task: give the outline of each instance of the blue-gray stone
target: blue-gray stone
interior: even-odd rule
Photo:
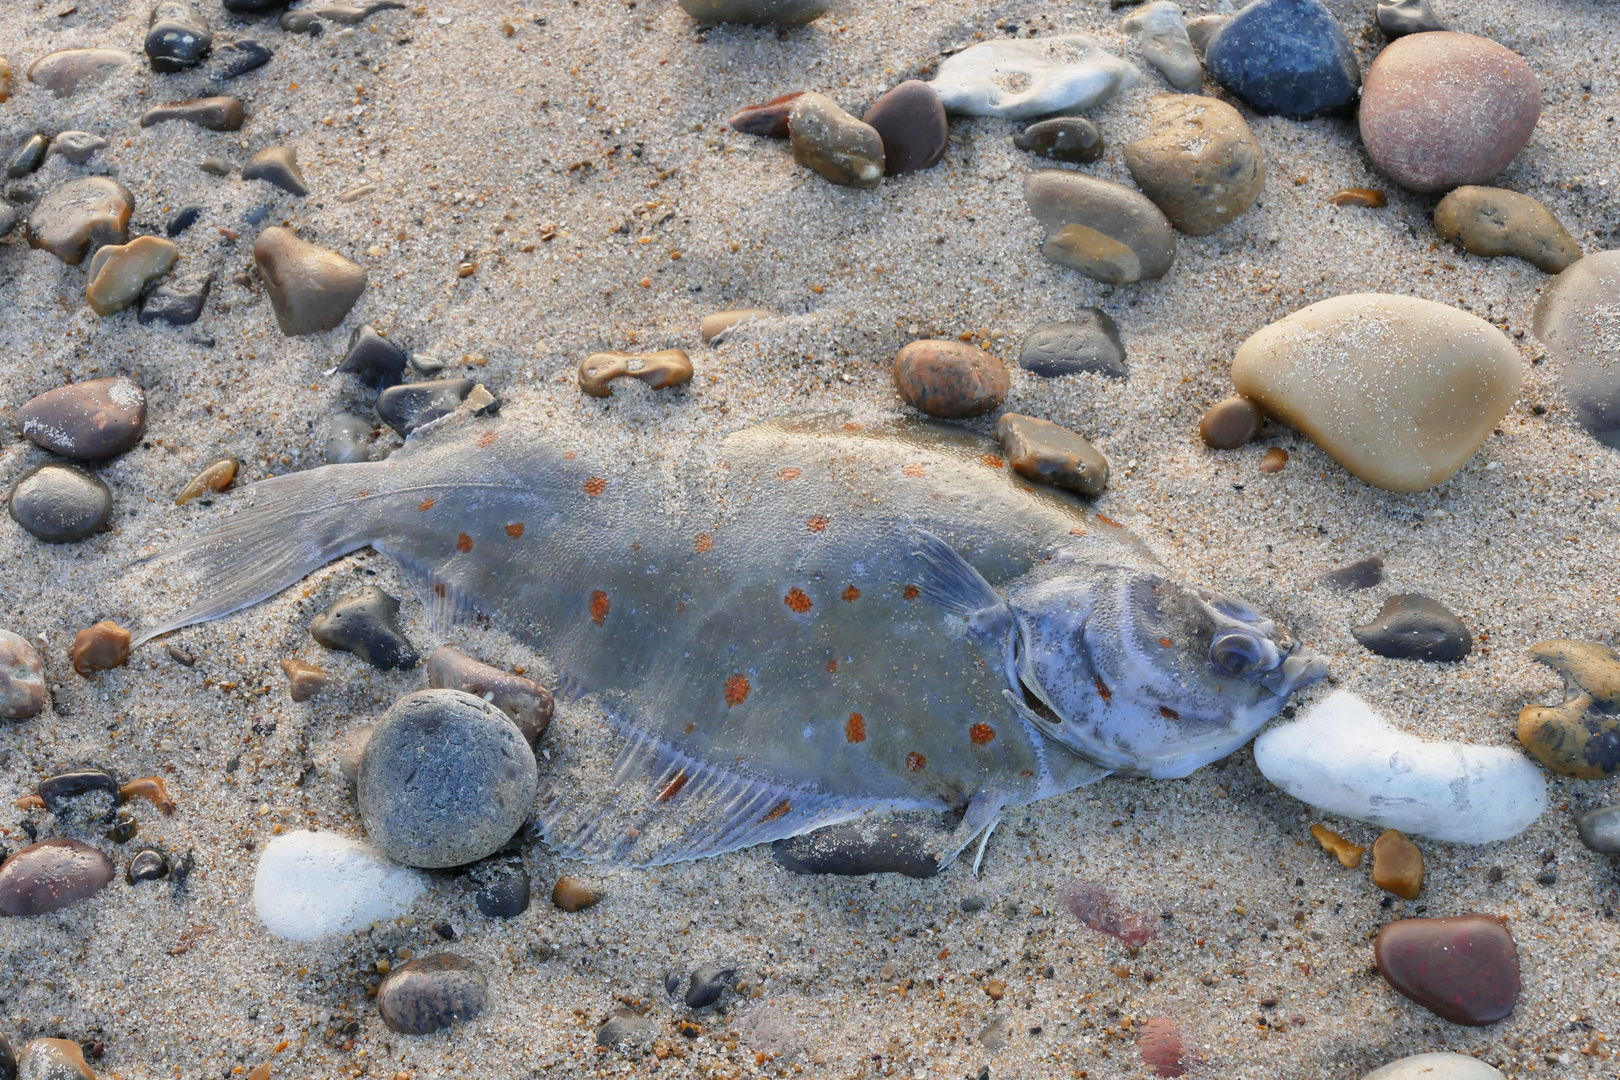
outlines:
[[[81,540],[99,531],[111,516],[113,505],[110,491],[98,476],[77,466],[50,461],[31,470],[21,477],[11,490],[8,510],[14,521],[37,539],[49,543],[66,543]]]
[[[1601,808],[1582,814],[1577,819],[1577,830],[1582,843],[1594,852],[1609,854],[1620,854],[1620,805]]]
[[[1019,365],[1037,376],[1052,378],[1084,372],[1093,372],[1117,379],[1127,378],[1126,353],[1120,340],[1117,325],[1107,313],[1097,307],[1082,308],[1074,321],[1038,324],[1029,332],[1019,356]]]
[[[339,414],[330,420],[324,451],[324,459],[327,464],[345,464],[369,460],[369,446],[372,430],[372,424],[363,418],[348,414]]]
[[[706,963],[693,971],[685,998],[685,1005],[694,1010],[706,1008],[718,1002],[724,991],[736,974],[737,962],[728,960]]]
[[[404,438],[420,427],[450,414],[466,399],[477,384],[468,377],[398,385],[386,389],[379,395],[376,406],[378,415]]]
[[[1225,23],[1205,48],[1205,68],[1213,79],[1263,113],[1275,113],[1301,120],[1346,110],[1357,97],[1362,79],[1355,52],[1341,26],[1320,0],[1256,0]]]
[[[171,239],[183,233],[194,225],[201,217],[204,207],[194,204],[184,207],[174,215],[166,225],[166,235]]]
[[[214,277],[212,273],[183,275],[167,278],[146,294],[142,301],[137,320],[144,325],[159,321],[178,327],[192,324],[199,318],[207,299]]]
[[[478,887],[474,897],[479,912],[487,918],[511,919],[521,915],[529,908],[531,899],[531,879],[521,862],[501,860],[482,864],[474,872],[473,877]]]
[[[386,388],[399,383],[408,361],[407,352],[397,344],[379,334],[372,325],[367,324],[356,329],[351,336],[348,350],[343,361],[338,366],[338,371],[355,375],[363,384],[375,388]]]
[[[379,670],[404,670],[416,667],[419,657],[398,622],[399,600],[373,586],[365,586],[342,596],[313,619],[310,625],[312,636],[326,648],[349,652]]]
[[[242,39],[227,44],[214,51],[208,73],[215,82],[230,81],[267,64],[273,58],[273,51],[256,40]]]
[[[1386,36],[1391,39],[1416,33],[1442,31],[1447,29],[1434,14],[1427,0],[1380,0],[1376,12],[1376,20]]]
[[[791,873],[854,876],[893,872],[912,878],[928,878],[937,875],[939,868],[938,857],[929,850],[936,837],[906,822],[887,822],[878,819],[829,826],[807,834],[777,841],[772,846],[772,858]]]

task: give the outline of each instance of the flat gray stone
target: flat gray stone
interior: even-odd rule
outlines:
[[[1620,854],[1620,805],[1601,808],[1581,815],[1577,819],[1577,830],[1582,843],[1592,851],[1607,854]]]
[[[1073,321],[1043,323],[1032,328],[1026,338],[1019,357],[1020,366],[1038,376],[1052,378],[1087,372],[1091,372],[1117,379],[1127,379],[1126,354],[1113,319],[1098,307],[1082,308]]]
[[[1162,73],[1168,83],[1178,90],[1190,93],[1202,88],[1204,71],[1191,43],[1181,7],[1172,0],[1155,0],[1122,19],[1121,29],[1131,38],[1146,60]]]

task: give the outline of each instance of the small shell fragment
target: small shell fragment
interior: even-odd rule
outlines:
[[[218,493],[228,488],[235,476],[239,466],[238,460],[233,457],[226,457],[215,461],[200,472],[182,489],[176,499],[176,505],[183,505],[205,493]]]
[[[279,663],[289,682],[289,694],[292,701],[302,702],[314,697],[325,689],[331,678],[330,673],[306,662],[291,658],[283,658]]]
[[[610,382],[621,377],[638,379],[654,390],[689,382],[693,375],[693,366],[687,353],[680,349],[667,349],[648,354],[636,354],[620,351],[613,351],[591,354],[582,361],[579,368],[579,384],[582,391],[591,397],[604,398],[611,396]]]

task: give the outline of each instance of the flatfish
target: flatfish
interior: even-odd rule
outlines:
[[[564,696],[594,695],[611,727],[612,773],[593,785],[558,767],[536,813],[540,834],[565,856],[655,864],[716,854],[884,810],[959,811],[961,819],[940,850],[948,860],[1003,809],[1071,790],[1107,775],[1180,777],[1244,744],[1299,688],[1324,676],[1326,663],[1242,600],[1182,583],[1134,537],[1066,493],[1031,484],[1010,470],[990,439],[957,427],[908,419],[865,425],[827,414],[773,421],[732,434],[721,447],[719,464],[672,501],[668,478],[559,443],[539,427],[507,414],[487,420],[456,415],[419,432],[385,461],[328,466],[253,484],[225,525],[171,553],[203,568],[199,602],[145,631],[140,641],[258,603],[335,558],[368,545],[397,564],[426,604],[436,634],[481,616],[539,649],[559,668]]]

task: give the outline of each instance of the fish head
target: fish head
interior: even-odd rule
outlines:
[[[1089,760],[1123,775],[1179,778],[1241,746],[1284,706],[1292,692],[1324,678],[1327,664],[1287,630],[1243,600],[1221,592],[1188,586],[1151,567],[1058,560],[1012,584],[1006,595],[1010,619],[1005,650],[1011,703],[1046,735]]]

